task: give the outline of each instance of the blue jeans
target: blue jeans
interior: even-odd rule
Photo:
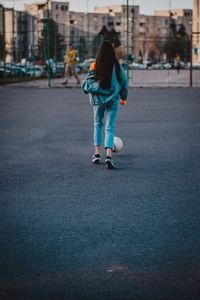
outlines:
[[[104,115],[105,117],[105,132],[104,147],[107,148],[112,148],[113,146],[114,136],[115,124],[118,111],[119,101],[113,101],[111,102],[99,105],[95,105],[93,106],[94,110],[94,146],[98,146],[102,145],[102,134],[104,123]]]

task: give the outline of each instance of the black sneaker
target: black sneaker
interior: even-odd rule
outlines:
[[[105,162],[106,164],[106,168],[111,169],[115,169],[115,166],[113,161],[111,157],[110,156],[106,156]]]
[[[92,163],[95,163],[96,164],[100,162],[101,158],[101,154],[94,154],[92,157]]]

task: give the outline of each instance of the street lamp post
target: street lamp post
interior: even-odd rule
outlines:
[[[47,51],[48,67],[48,86],[51,87],[51,72],[50,67],[51,69],[50,62],[50,14],[49,9],[50,1],[52,0],[47,0]]]
[[[126,52],[126,61],[127,67],[126,65],[127,69],[127,80],[129,80],[129,69],[128,65],[129,59],[128,61],[129,53],[129,0],[126,0],[126,16],[127,30],[126,41],[127,39]]]
[[[86,0],[86,6],[87,20],[87,39],[88,51],[88,55],[90,58],[90,45],[89,44],[90,40],[89,25],[89,0]]]
[[[6,77],[6,46],[5,31],[5,9],[3,6],[3,59],[4,73],[3,72],[4,76],[4,80]]]
[[[190,42],[190,86],[192,89],[193,85],[193,35],[200,35],[200,32],[193,32],[191,33]]]

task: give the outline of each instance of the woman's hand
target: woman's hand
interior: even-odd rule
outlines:
[[[120,104],[122,105],[126,105],[127,101],[126,100],[120,99]]]

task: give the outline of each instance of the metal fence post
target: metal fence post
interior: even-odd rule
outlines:
[[[193,85],[193,33],[191,33],[190,40],[190,86],[192,89]]]
[[[48,86],[51,87],[51,73],[50,58],[50,21],[49,8],[50,0],[47,0],[47,51],[48,67]]]
[[[3,57],[4,69],[3,67],[4,73],[3,72],[4,76],[4,81],[6,78],[6,44],[5,39],[6,41],[5,36],[5,9],[3,6]]]
[[[193,35],[200,35],[200,32],[193,32],[191,33],[190,46],[190,86],[192,89],[193,85]]]
[[[126,0],[126,12],[127,28],[127,35],[126,39],[127,37],[126,53],[126,61],[127,67],[126,65],[127,69],[127,79],[129,82],[129,63],[128,65],[129,61],[129,0]]]

